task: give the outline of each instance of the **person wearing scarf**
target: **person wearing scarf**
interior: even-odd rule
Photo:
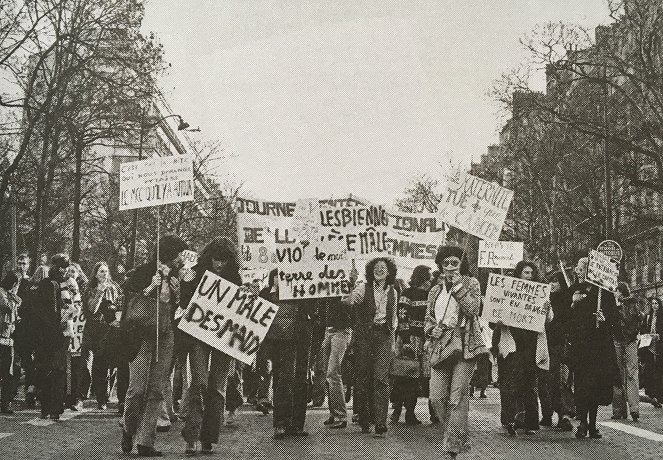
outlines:
[[[155,255],[151,262],[138,266],[123,285],[128,301],[126,320],[130,320],[132,299],[146,303],[156,302],[157,295],[159,299],[159,308],[157,312],[159,324],[158,342],[156,330],[146,326],[142,328],[141,343],[137,354],[129,366],[130,372],[129,387],[126,393],[121,446],[124,453],[129,453],[133,448],[134,437],[137,438],[138,455],[146,457],[161,457],[162,453],[154,448],[157,424],[169,380],[169,373],[174,347],[173,315],[179,305],[179,286],[178,271],[183,265],[181,253],[189,246],[177,235],[165,235],[158,240],[159,250],[159,259]],[[156,352],[158,343],[158,357]]]
[[[461,452],[469,450],[468,418],[469,408],[469,383],[475,369],[478,355],[487,352],[477,318],[480,308],[480,286],[478,280],[469,274],[469,265],[464,251],[460,246],[446,245],[439,248],[435,260],[441,273],[438,283],[429,291],[427,311],[424,328],[426,336],[432,341],[439,339],[447,328],[459,328],[462,338],[462,354],[457,360],[446,360],[440,368],[431,368],[430,385],[430,398],[435,413],[440,419],[439,427],[443,438],[442,448],[453,459]]]

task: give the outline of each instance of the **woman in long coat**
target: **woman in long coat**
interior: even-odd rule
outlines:
[[[596,425],[598,405],[606,406],[611,404],[613,396],[613,385],[619,382],[619,374],[611,332],[611,328],[617,319],[616,302],[613,294],[605,290],[601,290],[601,310],[597,310],[598,304],[599,288],[585,281],[588,259],[584,257],[579,260],[575,269],[576,281],[571,287],[572,296],[572,317],[570,325],[570,337],[572,364],[575,377],[575,399],[577,412],[580,423],[576,433],[576,438],[585,438],[589,432],[589,438],[602,438]]]

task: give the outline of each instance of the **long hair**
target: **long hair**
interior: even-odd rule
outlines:
[[[658,317],[663,317],[663,303],[660,298],[656,297],[652,297],[651,300],[652,301],[656,302],[658,305],[658,311],[657,315],[662,315]],[[653,313],[653,310],[651,306],[651,302],[650,301],[649,308],[649,314]]]
[[[409,282],[410,287],[417,288],[423,284],[431,279],[430,267],[424,265],[420,265],[415,267]]]
[[[106,266],[106,268],[109,268],[108,264],[104,261],[101,261],[96,263],[91,273],[91,279],[88,286],[90,290],[94,289],[98,286],[99,282],[97,276],[99,270],[102,266]],[[109,281],[112,281],[110,272],[110,268],[109,270],[108,277]]]
[[[373,271],[376,264],[381,261],[387,265],[387,269],[388,273],[385,282],[385,286],[394,285],[396,280],[397,268],[394,260],[388,257],[378,257],[369,261],[366,265],[365,274],[368,285],[372,287],[373,283],[375,280]]]
[[[30,280],[34,283],[38,283],[47,278],[48,278],[49,274],[49,267],[45,265],[42,265],[38,266]]]
[[[197,266],[203,270],[212,270],[212,260],[223,260],[228,261],[223,268],[223,277],[234,283],[241,284],[241,277],[239,274],[239,266],[236,248],[234,244],[226,237],[216,237],[209,242],[202,250],[198,259]],[[233,279],[228,279],[229,276]]]
[[[533,273],[532,281],[540,282],[540,277],[539,270],[535,263],[531,261],[523,260],[518,262],[515,268],[512,276],[519,279],[522,275],[523,270],[527,267],[531,268]]]

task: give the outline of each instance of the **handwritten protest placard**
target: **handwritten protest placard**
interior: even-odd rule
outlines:
[[[220,351],[251,366],[255,358],[256,354],[266,335],[278,310],[278,306],[271,303],[206,270],[179,324],[179,329]]]
[[[448,179],[445,189],[442,194],[442,198],[438,206],[438,211],[446,223],[482,239],[497,241],[500,236],[506,215],[513,197],[513,192],[499,185],[471,175],[457,169]]]
[[[278,277],[279,287],[279,297],[285,300],[290,299],[330,297],[348,295],[351,290],[349,278],[351,263],[347,258],[348,252],[341,241],[325,241],[306,248],[303,252],[303,258],[296,262],[279,265]]]
[[[478,267],[489,268],[496,268],[513,269],[519,261],[523,260],[524,246],[523,242],[491,241],[479,240],[478,263]]]
[[[489,322],[501,322],[506,325],[533,331],[540,332],[544,331],[548,305],[545,305],[549,298],[550,285],[497,274],[491,272],[489,276],[481,318]]]
[[[405,277],[417,264],[428,264],[432,266],[438,246],[445,241],[447,227],[439,215],[430,213],[406,213],[387,210],[383,207],[350,200],[310,200],[301,200],[296,203],[284,203],[255,200],[239,199],[237,207],[238,238],[240,243],[242,276],[245,282],[276,267],[291,281],[302,273],[312,272],[324,273],[325,267],[330,274],[349,273],[349,260],[356,260],[359,267],[363,266],[365,260],[378,256],[389,256],[394,258],[399,269],[403,268]],[[315,297],[323,296],[324,290],[316,291]]]
[[[183,267],[186,268],[190,268],[196,265],[198,260],[198,254],[194,251],[188,250],[184,250],[183,252],[182,250]]]
[[[69,350],[70,354],[76,356],[80,355],[86,319],[83,311],[81,309],[81,312],[73,316],[72,320],[73,328],[73,335],[70,339]]]
[[[616,292],[618,284],[618,280],[619,270],[616,263],[608,256],[595,250],[590,250],[587,271],[586,281],[594,285],[612,292]]]
[[[190,201],[194,200],[193,159],[192,155],[176,155],[152,158],[133,162],[123,163],[120,167],[120,210],[127,210]]]

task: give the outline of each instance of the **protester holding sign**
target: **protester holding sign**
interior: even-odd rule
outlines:
[[[658,408],[662,407],[661,401],[663,401],[663,343],[660,338],[663,333],[663,302],[657,297],[653,297],[650,302],[650,309],[643,324],[642,334],[650,334],[652,339],[650,345],[645,347],[640,348],[641,359],[644,364],[643,377],[643,382],[646,396],[650,398],[653,405]]]
[[[447,245],[439,248],[435,260],[441,272],[438,284],[432,288],[429,294],[424,330],[431,343],[431,360],[430,397],[435,414],[439,417],[444,451],[454,458],[460,453],[469,449],[468,423],[469,401],[469,383],[476,365],[476,360],[479,355],[487,352],[482,336],[477,316],[480,309],[480,286],[478,280],[469,274],[469,266],[464,250],[456,246]],[[435,358],[435,350],[439,349],[443,352],[446,343],[456,343],[459,348],[445,360]],[[447,342],[449,336],[452,340]]]
[[[191,382],[185,403],[187,408],[186,421],[182,434],[186,442],[185,454],[195,454],[197,449],[196,443],[200,440],[202,454],[212,454],[212,444],[218,443],[220,427],[223,423],[227,381],[231,370],[235,368],[235,360],[228,355],[214,349],[202,341],[186,335],[193,342],[188,349],[191,372]],[[181,287],[180,306],[186,309],[205,272],[209,271],[237,285],[241,285],[241,278],[234,244],[225,237],[217,237],[208,243],[202,251],[196,264],[190,269],[190,273],[184,272]]]
[[[375,437],[383,437],[387,431],[386,425],[390,391],[389,373],[394,354],[395,334],[397,323],[397,313],[398,295],[395,288],[397,267],[392,259],[383,257],[371,259],[366,265],[365,274],[366,282],[357,286],[350,295],[344,298],[342,302],[354,306],[355,316],[355,324],[353,331],[355,338],[354,348],[357,377],[355,391],[358,405],[359,421],[363,433],[370,433],[370,423],[375,422]]]
[[[575,404],[580,425],[576,433],[576,438],[585,438],[589,432],[590,438],[601,438],[596,422],[598,406],[612,404],[613,386],[619,382],[619,375],[611,333],[611,329],[617,320],[617,315],[614,295],[587,282],[586,277],[589,259],[583,257],[578,260],[575,270],[575,282],[571,287],[573,312],[570,327],[570,340],[571,348],[569,354],[575,382]],[[602,300],[598,310],[598,298]]]
[[[537,383],[539,367],[547,370],[549,366],[549,359],[546,333],[533,331],[511,326],[506,326],[498,322],[495,334],[499,336],[498,343],[498,354],[499,384],[502,410],[501,414],[502,422],[510,435],[515,436],[517,427],[516,416],[521,410],[525,413],[524,422],[525,434],[532,435],[539,429]],[[529,281],[540,282],[538,268],[532,261],[520,261],[516,266],[513,277]],[[548,303],[546,313],[551,311]]]
[[[113,367],[108,361],[107,357],[98,353],[98,346],[110,327],[119,327],[119,321],[124,303],[124,295],[122,289],[110,278],[110,270],[106,262],[98,262],[94,267],[90,283],[82,296],[82,305],[86,319],[81,348],[81,354],[84,359],[80,366],[85,367],[80,373],[91,370],[92,387],[95,393],[99,409],[105,409],[108,402],[110,377],[109,372]],[[87,388],[80,387],[79,393],[86,392]]]
[[[274,438],[281,439],[286,436],[301,437],[308,436],[308,432],[304,430],[307,400],[307,376],[312,334],[311,321],[314,305],[310,300],[279,300],[278,270],[274,269],[270,273],[268,286],[260,295],[279,306],[262,347],[267,347],[273,364],[273,378],[274,410],[273,414]]]
[[[22,301],[17,294],[19,280],[17,275],[10,271],[2,280],[0,287],[0,380],[1,404],[0,413],[5,414],[13,414],[13,411],[9,408],[14,392],[14,382],[16,380],[12,374],[14,346],[12,335],[16,325],[18,310]]]
[[[136,268],[124,284],[127,306],[124,322],[140,328],[142,340],[136,356],[130,364],[130,376],[129,387],[126,394],[122,440],[122,450],[126,453],[132,452],[134,436],[137,436],[137,448],[140,456],[162,456],[161,452],[154,449],[157,422],[161,409],[167,384],[174,344],[173,329],[171,322],[172,313],[178,305],[179,297],[179,281],[176,274],[182,263],[180,253],[189,247],[180,237],[174,235],[164,235],[158,242],[158,250],[151,261]]]
[[[618,287],[616,296],[618,311],[618,319],[613,326],[612,333],[620,375],[620,383],[613,388],[613,414],[612,419],[626,419],[629,412],[634,422],[639,420],[639,390],[638,367],[638,334],[641,321],[641,315],[637,305],[637,299],[630,296],[630,290],[627,283],[620,282]]]

